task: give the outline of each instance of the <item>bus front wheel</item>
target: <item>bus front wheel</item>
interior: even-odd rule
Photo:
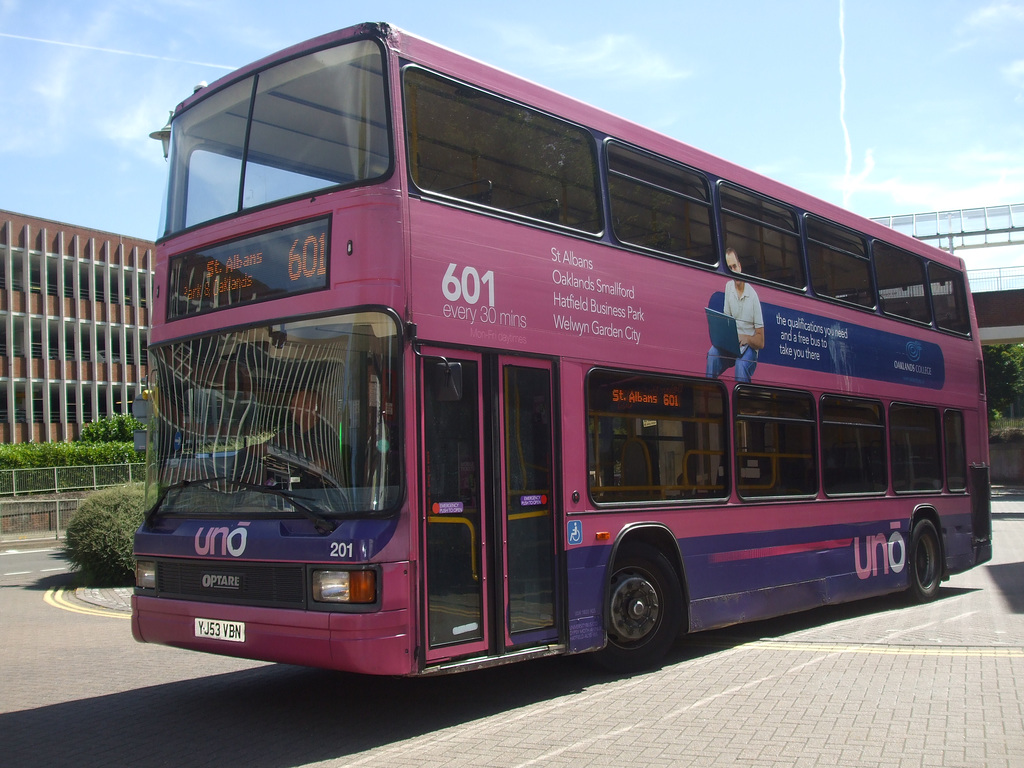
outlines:
[[[915,602],[922,603],[936,599],[943,572],[940,540],[934,524],[929,519],[921,519],[912,529],[909,557],[910,573],[910,596]]]
[[[598,661],[606,668],[620,672],[632,672],[652,666],[664,656],[676,638],[681,624],[683,603],[682,590],[674,569],[661,551],[647,544],[639,543],[625,546],[615,562],[608,592],[608,643],[598,656]]]

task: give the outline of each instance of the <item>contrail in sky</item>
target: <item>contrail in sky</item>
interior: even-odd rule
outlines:
[[[844,0],[839,0],[839,27],[841,43],[839,61],[839,72],[841,85],[840,94],[840,108],[839,117],[843,131],[845,154],[845,171],[843,187],[843,206],[848,208],[849,198],[851,193],[850,184],[852,169],[852,148],[848,129],[845,119],[845,104],[846,84],[845,67],[844,63],[845,55]]]
[[[205,62],[200,62],[142,53],[86,45],[31,37],[5,33],[0,33],[1,37],[61,46],[106,53],[144,58],[176,63],[186,64],[228,70],[234,70],[236,67]]]
[[[845,117],[846,76],[845,71],[845,25],[844,0],[839,0],[839,27],[841,42],[839,62],[839,71],[841,84],[840,95],[840,109],[839,116],[843,131],[845,155],[845,171],[843,183],[843,207],[848,208],[856,183],[866,180],[874,167],[873,151],[869,148],[865,153],[864,168],[855,178],[852,174],[853,158],[850,137]]]

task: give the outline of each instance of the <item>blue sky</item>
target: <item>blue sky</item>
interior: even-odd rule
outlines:
[[[1024,202],[1024,0],[722,0],[716,3],[675,0],[569,3],[529,0],[500,4],[446,0],[443,4],[399,0],[223,0],[0,0],[0,209],[143,238],[155,238],[166,168],[158,143],[147,138],[198,82],[211,81],[259,57],[322,33],[364,21],[385,21],[617,114],[869,217]],[[1024,263],[1009,249],[961,251],[970,268]]]

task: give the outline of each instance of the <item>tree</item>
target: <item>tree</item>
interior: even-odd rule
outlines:
[[[1024,393],[1024,344],[1012,344],[1010,345],[987,345],[982,347],[984,363],[987,398],[990,422],[1013,403]]]

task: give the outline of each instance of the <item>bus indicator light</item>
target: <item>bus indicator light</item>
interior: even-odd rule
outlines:
[[[313,571],[313,599],[318,602],[333,602],[366,604],[376,602],[376,572],[372,570],[342,571],[323,571]]]

